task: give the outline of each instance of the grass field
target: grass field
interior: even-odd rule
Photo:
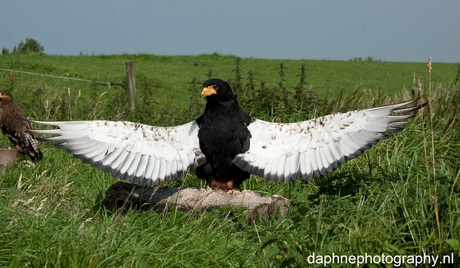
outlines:
[[[360,157],[349,162],[333,173],[311,181],[296,181],[290,184],[265,182],[260,178],[252,177],[243,188],[257,190],[264,194],[280,194],[293,201],[288,214],[284,219],[260,219],[248,222],[241,211],[219,208],[201,212],[165,211],[160,213],[129,210],[122,214],[105,211],[100,205],[106,189],[117,180],[110,175],[85,164],[49,144],[40,144],[46,158],[35,166],[23,159],[7,169],[0,169],[0,266],[13,267],[293,267],[310,266],[311,257],[339,255],[350,256],[421,256],[425,254],[454,256],[456,264],[460,261],[460,187],[458,181],[460,174],[460,97],[457,64],[433,63],[431,75],[427,71],[426,64],[359,61],[285,61],[239,58],[214,54],[210,55],[173,57],[142,55],[84,56],[0,55],[0,68],[5,69],[94,81],[88,82],[0,70],[0,87],[11,91],[24,112],[32,118],[41,120],[120,119],[159,125],[172,125],[193,120],[204,109],[204,101],[199,98],[200,84],[210,76],[230,80],[238,94],[244,109],[256,116],[279,121],[293,121],[335,111],[345,110],[410,99],[419,92],[419,82],[430,104],[403,131],[376,145]],[[135,61],[138,109],[131,113],[125,88],[95,82],[125,82],[125,60]],[[185,179],[175,181],[167,186],[193,186],[202,183],[191,173]],[[7,138],[0,136],[0,147],[8,146]],[[406,258],[407,267],[413,266]],[[385,266],[381,262],[373,267]]]

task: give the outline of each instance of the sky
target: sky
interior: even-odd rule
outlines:
[[[93,0],[65,1],[61,0],[0,0],[0,47],[11,49],[26,38],[35,38],[44,48],[46,54],[59,55],[145,53],[160,55],[193,55],[218,53],[224,55],[233,55],[245,58],[345,60],[371,57],[375,60],[405,62],[426,62],[429,56],[436,62],[460,63],[460,0],[435,1],[431,0],[271,0],[149,0],[115,0],[111,1]]]

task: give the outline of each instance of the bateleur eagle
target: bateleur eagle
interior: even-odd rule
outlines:
[[[158,185],[186,175],[191,169],[196,169],[197,176],[206,180],[213,189],[230,190],[237,187],[252,174],[262,177],[268,181],[287,182],[301,178],[306,179],[320,176],[333,171],[345,162],[358,156],[377,142],[385,138],[384,132],[399,132],[421,107],[416,100],[385,106],[328,115],[305,121],[293,123],[279,123],[269,122],[250,117],[240,107],[236,97],[227,83],[219,79],[210,79],[203,84],[202,95],[207,101],[204,113],[198,119],[182,125],[170,127],[161,127],[122,121],[62,121],[52,122],[34,121],[34,123],[56,127],[48,130],[32,130],[36,134],[48,134],[53,136],[38,139],[49,142],[56,142],[58,147],[63,148],[84,162],[111,173],[115,177],[148,186]]]

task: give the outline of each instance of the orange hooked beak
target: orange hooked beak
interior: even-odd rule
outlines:
[[[205,87],[202,89],[201,96],[203,97],[207,97],[214,94],[217,94],[216,87],[211,85],[212,86]]]

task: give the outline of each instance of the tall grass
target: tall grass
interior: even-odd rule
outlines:
[[[411,98],[423,91],[429,103],[401,133],[390,134],[388,139],[377,144],[360,157],[344,165],[334,173],[309,181],[296,181],[290,184],[268,183],[257,177],[251,177],[242,187],[266,194],[280,194],[293,201],[288,215],[281,219],[260,218],[249,222],[241,211],[218,207],[202,212],[169,210],[161,212],[126,210],[123,214],[107,211],[100,206],[105,190],[117,180],[108,174],[86,165],[48,144],[41,144],[46,159],[36,165],[20,160],[10,168],[0,170],[0,266],[15,267],[111,267],[178,267],[294,267],[309,266],[307,259],[313,252],[317,255],[338,254],[351,256],[360,254],[381,255],[454,254],[458,263],[460,254],[460,186],[458,182],[460,171],[459,83],[452,80],[436,80],[438,70],[434,63],[430,74],[424,68],[412,84],[403,87],[396,94],[389,94],[378,88],[372,91],[356,82],[351,89],[327,98],[315,88],[313,64],[274,63],[269,76],[264,75],[257,60],[254,65],[245,65],[246,59],[230,58],[231,66],[216,69],[208,67],[219,57],[212,55],[193,60],[201,71],[188,76],[189,88],[181,91],[185,102],[173,108],[173,101],[166,103],[157,99],[160,89],[169,85],[161,78],[137,71],[137,78],[142,98],[137,113],[129,113],[128,101],[120,90],[110,91],[98,85],[89,85],[78,94],[79,86],[65,82],[35,81],[33,86],[10,73],[1,79],[17,95],[26,95],[21,86],[30,87],[33,98],[19,99],[23,109],[36,119],[51,120],[70,119],[126,119],[148,123],[169,124],[191,120],[202,111],[203,101],[197,97],[203,77],[219,76],[231,81],[244,108],[254,116],[277,121],[293,121],[330,112],[354,109]],[[168,186],[193,186],[201,183],[190,173],[184,180],[175,181]],[[178,64],[178,59],[164,57],[156,59],[166,66],[171,62]],[[53,59],[43,58],[48,71],[55,69]],[[120,56],[104,57],[100,62],[120,60]],[[67,68],[73,73],[83,72],[76,65]],[[18,69],[25,66],[14,63]]]

